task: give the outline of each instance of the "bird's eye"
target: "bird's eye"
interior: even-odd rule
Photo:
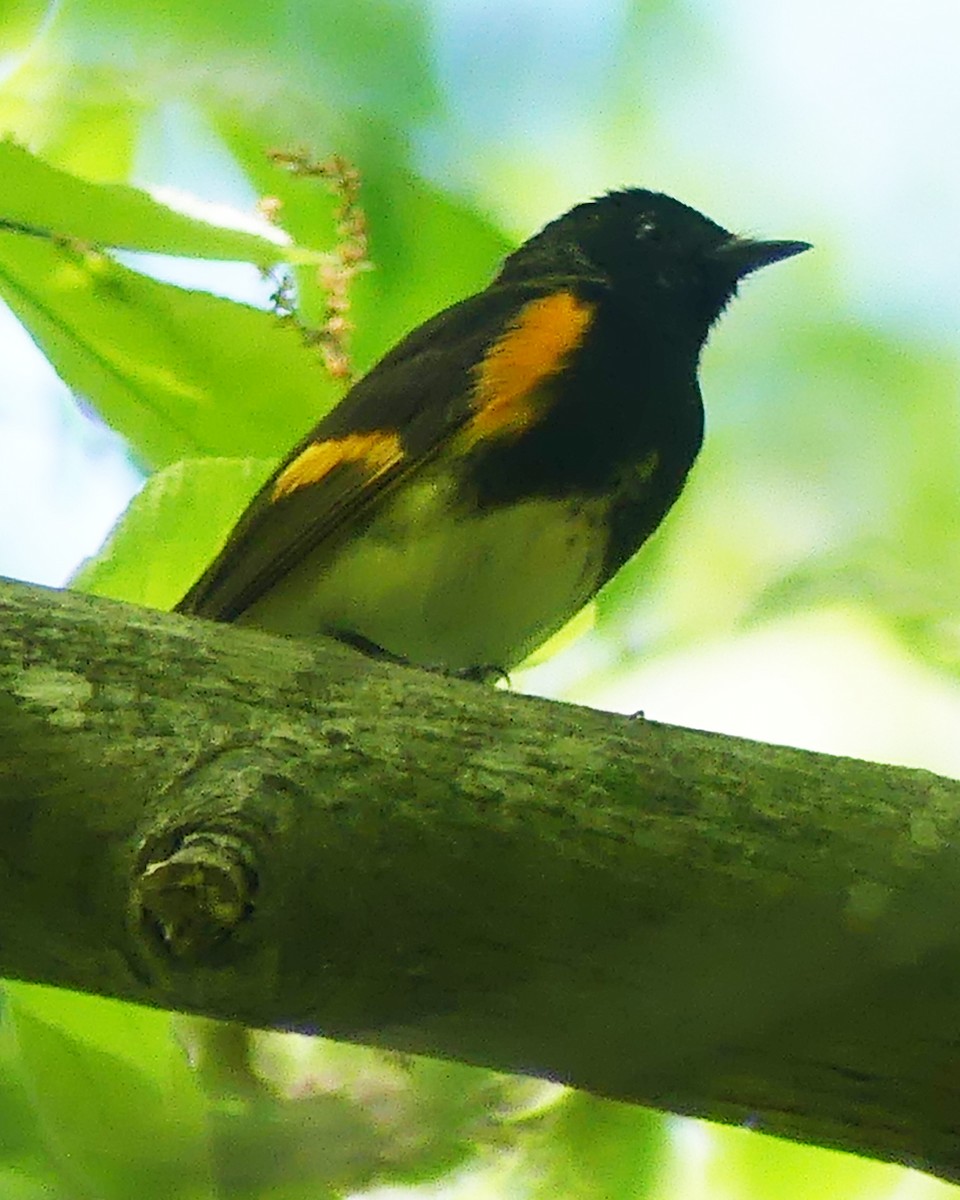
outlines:
[[[637,219],[636,230],[638,239],[650,240],[655,241],[660,239],[661,235],[661,231],[654,217],[650,214],[643,214]]]

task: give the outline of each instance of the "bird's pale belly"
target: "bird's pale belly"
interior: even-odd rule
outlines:
[[[357,635],[410,662],[456,671],[473,667],[512,668],[566,622],[596,591],[606,548],[605,501],[536,499],[454,519],[449,490],[441,477],[427,477],[416,483],[406,482],[361,535],[351,537],[338,546],[318,548],[242,615],[237,622],[293,636],[311,636],[323,633]]]

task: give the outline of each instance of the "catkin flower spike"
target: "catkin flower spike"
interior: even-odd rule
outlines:
[[[349,353],[349,340],[353,327],[349,317],[351,282],[358,273],[369,268],[366,217],[359,200],[361,180],[359,170],[338,154],[317,163],[302,151],[273,150],[269,155],[272,160],[297,175],[316,177],[325,181],[339,199],[335,213],[337,242],[333,251],[324,257],[318,267],[318,282],[326,297],[324,320],[318,329],[304,331],[307,342],[318,347],[328,373],[335,379],[351,381],[352,369]],[[289,289],[281,285],[273,297],[275,309],[281,316],[292,312]],[[277,211],[274,204],[264,212]]]

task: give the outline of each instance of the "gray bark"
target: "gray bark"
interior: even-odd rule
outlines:
[[[519,696],[370,660],[336,644],[308,644],[12,583],[0,589],[0,973],[263,1026],[292,1028],[555,1078],[600,1094],[893,1160],[960,1179],[960,784],[928,774],[702,733]]]

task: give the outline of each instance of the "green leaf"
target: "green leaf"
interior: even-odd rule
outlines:
[[[47,164],[8,138],[0,141],[0,226],[40,235],[75,239],[85,243],[137,251],[250,262],[265,269],[279,261],[304,262],[318,261],[320,255],[295,247],[285,246],[256,234],[219,227],[169,208],[138,189],[124,185],[91,183]]]
[[[7,0],[0,15],[0,42],[6,55],[24,52],[43,21],[48,4],[46,0]]]
[[[332,403],[337,389],[294,327],[281,328],[273,315],[203,293],[158,283],[103,257],[8,233],[0,235],[0,292],[70,388],[94,405],[100,416],[125,437],[142,463],[153,468],[196,455],[247,456],[279,455],[289,449]]]
[[[275,463],[271,459],[207,459],[181,461],[154,474],[128,507],[98,555],[85,563],[70,583],[75,589],[163,610],[173,607],[216,554],[233,524]]]
[[[0,1027],[0,1163],[8,1170],[12,1162],[33,1174],[43,1174],[44,1142],[38,1119],[19,1068],[19,1056],[10,1025],[5,1021]],[[5,1182],[0,1176],[0,1196],[6,1197]],[[0,1000],[5,1005],[7,998],[3,995]],[[33,1160],[31,1167],[26,1166]]]
[[[907,1183],[909,1176],[900,1166],[862,1159],[853,1155],[798,1144],[761,1135],[752,1131],[722,1127],[709,1127],[713,1145],[708,1168],[709,1194],[736,1196],[746,1200],[821,1200],[825,1197],[841,1197],[845,1200],[875,1200],[879,1197],[922,1195],[930,1200],[942,1193],[944,1200],[955,1193],[955,1189],[919,1175],[913,1176],[920,1188],[914,1194]],[[933,1184],[928,1193],[923,1184]]]
[[[60,990],[16,983],[7,985],[10,1007],[22,1070],[52,1152],[73,1195],[122,1200],[132,1197],[194,1197],[209,1194],[210,1174],[206,1148],[205,1104],[197,1091],[184,1052],[171,1038],[169,1014]]]
[[[567,1200],[640,1200],[650,1194],[666,1162],[666,1123],[663,1115],[634,1105],[609,1101],[578,1092],[570,1092],[538,1119],[539,1127],[531,1137],[522,1165],[523,1178],[532,1177],[534,1186],[525,1192],[532,1200],[550,1200],[561,1195]]]

